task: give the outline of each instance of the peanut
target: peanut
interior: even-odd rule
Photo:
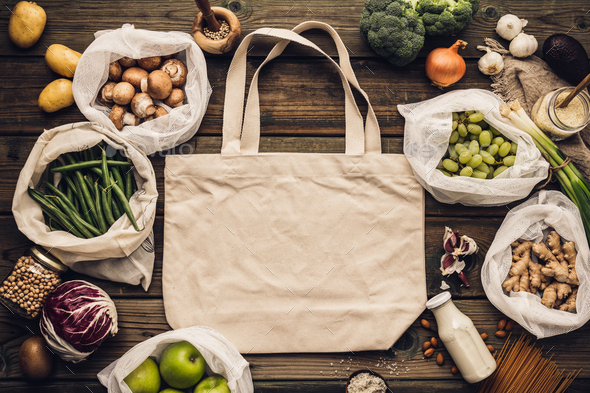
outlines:
[[[488,338],[488,334],[484,332],[484,333],[481,334],[481,338],[484,340],[487,340]]]
[[[429,357],[431,357],[434,353],[434,349],[432,348],[427,349],[424,353],[424,356],[428,358]]]
[[[492,345],[488,345],[486,346],[488,350],[492,353],[496,350],[495,349]]]
[[[495,336],[499,338],[503,338],[506,337],[506,332],[502,330],[500,330],[495,333]]]
[[[430,342],[433,348],[437,348],[438,344],[437,339],[434,337],[433,336],[430,340]]]
[[[423,319],[421,321],[421,325],[426,329],[430,329],[431,327],[430,323],[427,320]]]
[[[506,319],[501,319],[498,323],[498,330],[500,331],[504,330],[505,327],[507,323]]]
[[[506,323],[505,330],[507,331],[511,331],[513,328],[515,324],[515,321],[513,320],[508,320],[507,325]]]
[[[454,375],[458,374],[459,372],[458,368],[456,366],[452,366],[451,369],[451,373]]]
[[[426,343],[425,341],[422,347],[423,352],[424,352],[431,347],[431,343],[430,341],[426,341]]]
[[[442,366],[444,363],[444,358],[442,354],[442,353],[439,352],[437,355],[436,361],[439,366]]]

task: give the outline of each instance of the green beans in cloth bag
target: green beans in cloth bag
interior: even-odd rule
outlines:
[[[158,195],[154,170],[147,156],[129,143],[126,139],[97,123],[81,122],[61,126],[44,132],[36,142],[19,176],[13,200],[12,209],[19,230],[32,241],[48,250],[73,270],[93,277],[136,285],[141,284],[146,291],[151,281],[154,261],[154,239],[152,229],[154,222]],[[46,224],[43,211],[37,199],[42,192],[30,190],[57,189],[63,187],[60,183],[69,179],[79,180],[72,176],[67,179],[58,171],[49,176],[48,165],[57,159],[64,165],[71,164],[64,159],[97,145],[108,146],[105,151],[112,156],[117,151],[121,152],[134,166],[117,166],[121,168],[130,168],[138,189],[124,205],[124,210],[104,234],[94,232],[88,239],[77,236],[66,230],[53,230]],[[70,211],[71,205],[55,197],[45,199],[58,205],[66,211]],[[113,199],[125,199],[121,189],[117,189]],[[93,199],[97,190],[93,187],[86,197]],[[139,230],[135,228],[127,213],[132,214]],[[97,213],[90,208],[88,212],[90,217]],[[86,225],[85,229],[93,227]],[[101,182],[100,189],[104,188]],[[84,165],[74,164],[79,167]]]

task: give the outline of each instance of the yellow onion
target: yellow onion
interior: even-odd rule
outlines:
[[[461,79],[465,73],[466,69],[466,65],[464,60],[458,53],[458,49],[460,48],[464,49],[467,44],[467,42],[458,39],[450,48],[438,48],[431,51],[426,60],[426,71],[427,75],[434,85],[438,86],[439,88],[448,87]]]

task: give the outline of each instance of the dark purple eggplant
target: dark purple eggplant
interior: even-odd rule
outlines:
[[[564,34],[554,34],[546,39],[543,46],[544,59],[555,73],[560,77],[569,83],[574,86],[578,85],[590,72],[590,65],[587,53],[581,43],[571,36]]]

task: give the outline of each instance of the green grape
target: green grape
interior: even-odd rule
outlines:
[[[465,114],[466,113],[460,113],[459,116],[459,121],[462,122],[464,121],[466,117]]]
[[[452,175],[447,172],[443,170],[441,170],[439,169],[443,175],[447,176],[448,177],[452,177],[450,176]]]
[[[478,154],[474,154],[471,159],[467,164],[467,166],[469,166],[473,168],[477,168],[481,163],[482,165],[482,156]]]
[[[447,171],[451,172],[455,173],[454,172],[458,171],[459,167],[459,165],[454,161],[450,159],[445,159],[443,162],[443,166]]]
[[[474,110],[467,110],[469,111],[465,111],[464,113],[466,117],[467,117],[471,115],[477,111]]]
[[[480,137],[476,134],[469,134],[469,140],[471,141],[480,139],[478,138]]]
[[[515,162],[516,156],[506,156],[503,161],[503,164],[508,167],[509,167],[513,166]]]
[[[449,145],[448,150],[448,154],[450,159],[457,160],[458,158],[458,154],[455,149],[455,146],[453,145]]]
[[[472,157],[472,153],[467,149],[466,149],[459,154],[459,162],[462,164],[466,164],[470,161]]]
[[[489,131],[483,131],[479,134],[479,138],[478,138],[480,146],[485,147],[489,146],[491,144],[492,136],[491,132]]]
[[[511,147],[511,143],[509,142],[505,142],[500,146],[498,154],[501,156],[499,157],[504,157],[508,155],[510,151]]]
[[[457,142],[460,143],[466,142],[465,141],[465,137],[462,137],[460,136]]]
[[[482,132],[482,129],[479,125],[475,124],[468,124],[467,127],[466,127],[469,132],[473,134],[478,135]]]
[[[473,170],[471,167],[467,166],[463,168],[460,173],[460,176],[471,177],[473,174]]]
[[[484,114],[480,112],[476,112],[470,115],[469,116],[469,122],[473,123],[477,123],[483,120],[484,118]]]
[[[482,121],[475,123],[478,125],[484,130],[488,129],[489,127],[488,123],[482,120]]]
[[[469,145],[469,149],[472,155],[478,154],[480,149],[479,150],[479,145],[478,141],[474,140],[472,141],[471,141]]]
[[[496,129],[492,126],[489,126],[490,131],[491,131],[494,136],[501,136],[502,134]]]
[[[461,137],[466,137],[468,132],[466,126],[462,123],[461,122],[458,126],[458,132]]]
[[[455,143],[454,149],[458,155],[459,154],[464,150],[467,150],[467,148],[461,143],[457,143],[456,145]]]
[[[452,131],[449,141],[449,143],[453,144],[456,143],[459,137],[459,135],[457,131]]]
[[[474,170],[473,173],[472,177],[480,179],[485,179],[487,178],[487,174],[478,170]]]
[[[452,131],[456,130],[457,126],[458,128],[458,123],[457,121],[453,121],[452,124]]]
[[[511,142],[511,145],[510,154],[516,154],[518,146],[518,144],[514,142]]]
[[[495,160],[493,156],[488,152],[484,150],[480,150],[479,154],[481,155],[484,163],[491,165],[495,163]]]
[[[477,170],[483,172],[487,175],[488,175],[490,171],[491,171],[489,166],[482,162],[480,165],[475,168]]]
[[[459,114],[457,112],[453,112],[452,115],[452,119],[453,121],[457,121],[459,118]]]
[[[503,165],[495,169],[495,171],[493,173],[493,177],[496,177],[502,173],[506,170],[508,169],[508,167]]]
[[[491,169],[487,176],[487,179],[492,179],[493,177],[494,171],[492,170]]]
[[[486,152],[490,154],[491,156],[495,156],[498,152],[499,148],[499,145],[493,144],[486,149]]]
[[[492,144],[494,144],[498,146],[499,148],[504,142],[504,138],[500,137],[497,137],[492,140]]]

